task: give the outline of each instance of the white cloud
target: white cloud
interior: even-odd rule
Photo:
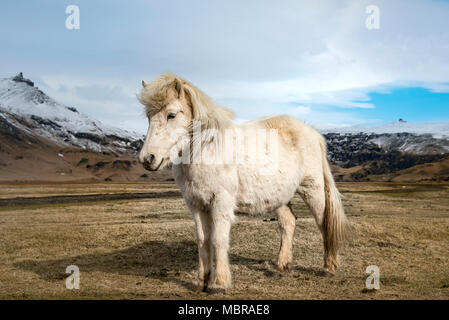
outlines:
[[[292,115],[297,116],[301,116],[310,114],[311,110],[310,107],[306,106],[296,106],[291,112]]]
[[[268,35],[263,43],[252,42],[251,52],[257,52],[247,66],[237,63],[233,65],[224,58],[225,63],[216,67],[234,71],[236,80],[228,81],[212,81],[202,80],[197,83],[213,96],[225,100],[240,100],[246,103],[240,106],[250,105],[257,110],[261,102],[265,104],[279,105],[291,103],[346,108],[375,108],[367,93],[375,91],[385,92],[397,86],[410,85],[429,89],[433,92],[447,92],[449,88],[449,31],[448,25],[449,3],[437,1],[377,1],[380,11],[380,30],[367,30],[364,23],[366,18],[365,8],[371,1],[350,1],[342,2],[318,1],[312,5],[308,2],[289,3],[288,8],[278,9],[265,2],[265,10],[273,14],[265,24],[258,25],[260,33]],[[255,65],[266,69],[262,77],[252,77],[249,81],[245,75],[251,74]],[[275,41],[274,36],[289,42]],[[200,68],[195,74],[207,73]],[[205,59],[205,68],[212,70]],[[270,51],[269,46],[278,46]],[[273,50],[280,55],[273,56]],[[341,124],[348,122],[341,118]],[[192,73],[192,77],[200,77]]]
[[[246,119],[277,113],[294,113],[318,126],[358,124],[378,120],[361,118],[353,114],[352,110],[375,108],[368,94],[373,91],[385,93],[397,86],[417,86],[436,92],[449,92],[449,3],[441,1],[377,0],[375,4],[380,7],[380,30],[368,30],[365,26],[366,6],[373,4],[371,0],[321,1],[240,1],[212,2],[193,0],[188,2],[146,2],[147,9],[139,7],[139,12],[146,12],[152,18],[129,21],[126,33],[117,33],[117,37],[132,34],[132,46],[127,38],[115,38],[120,55],[114,60],[114,51],[103,52],[96,46],[106,62],[97,69],[115,73],[114,77],[93,77],[99,72],[91,65],[69,72],[49,72],[43,79],[51,95],[69,105],[75,105],[87,113],[109,122],[143,129],[147,125],[141,117],[139,104],[135,98],[142,78],[149,80],[161,72],[172,71],[190,80],[219,102],[232,108],[239,118]],[[294,105],[303,107],[294,111]]]
[[[143,107],[138,102],[136,96],[138,89],[127,86],[116,80],[112,79],[86,79],[78,77],[71,77],[58,75],[54,76],[47,75],[42,77],[43,85],[43,90],[50,96],[59,102],[70,106],[74,106],[84,113],[102,121],[102,122],[128,130],[142,133],[146,132],[148,124],[143,111]]]

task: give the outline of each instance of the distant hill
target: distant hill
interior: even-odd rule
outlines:
[[[334,172],[338,181],[364,181],[398,179],[398,175],[405,174],[404,170],[425,164],[440,163],[449,157],[449,124],[445,123],[434,124],[413,124],[401,121],[377,127],[355,127],[333,130],[337,132],[324,132],[328,144],[329,158],[336,166]],[[427,171],[428,175],[411,175],[407,173],[407,178],[402,178],[412,181],[449,181],[449,174],[443,166],[435,165],[433,170]]]
[[[54,100],[34,85],[34,81],[24,78],[21,72],[17,76],[0,80],[0,181],[64,181],[69,180],[116,181],[133,181],[164,180],[169,178],[169,172],[150,173],[145,171],[137,161],[137,154],[143,144],[142,135],[106,125],[97,120],[92,119],[80,112],[76,108],[63,105]]]
[[[449,139],[449,122],[421,123],[414,123],[408,122],[400,118],[398,121],[376,126],[367,126],[357,125],[353,126],[322,130],[323,133],[357,134],[359,133],[372,134],[382,134],[405,133],[409,133],[417,135],[431,135],[436,138],[442,138]]]

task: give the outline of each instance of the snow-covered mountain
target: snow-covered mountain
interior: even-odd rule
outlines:
[[[379,150],[386,153],[397,152],[419,155],[438,154],[445,154],[449,153],[449,123],[409,123],[401,119],[399,121],[380,126],[354,126],[350,127],[326,130],[321,131],[325,134],[328,141],[331,157],[336,162],[341,162],[343,158],[347,158],[362,153],[369,153],[375,150]]]
[[[434,138],[449,139],[449,122],[433,123],[411,123],[400,119],[399,121],[377,126],[366,126],[358,125],[354,126],[321,130],[325,133],[333,133],[356,134],[360,133],[373,134],[382,134],[405,133],[411,133],[417,135],[432,135]]]
[[[90,118],[73,107],[66,106],[54,100],[34,85],[32,81],[23,77],[21,72],[16,77],[0,79],[0,117],[17,129],[46,138],[60,145],[76,147],[101,152],[112,152],[122,154],[132,154],[138,151],[142,143],[142,134],[127,131],[104,124],[99,121]]]
[[[402,120],[381,126],[362,127],[358,126],[322,131],[327,141],[329,159],[341,168],[360,168],[356,171],[351,169],[349,180],[367,180],[369,175],[390,174],[416,166],[431,163],[446,161],[449,157],[449,123],[435,123],[419,124],[409,123]],[[442,170],[438,175],[438,179],[449,179],[449,175]]]

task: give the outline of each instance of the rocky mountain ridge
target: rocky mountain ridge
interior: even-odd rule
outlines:
[[[84,149],[115,154],[137,154],[143,142],[143,136],[137,133],[124,130],[103,124],[99,121],[90,118],[73,107],[66,106],[54,100],[37,87],[34,86],[34,82],[23,77],[21,72],[16,77],[0,79],[0,117],[3,118],[3,123],[8,122],[12,126],[29,134],[46,138],[62,146],[69,146]]]

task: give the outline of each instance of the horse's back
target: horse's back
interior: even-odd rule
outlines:
[[[276,130],[283,145],[291,150],[291,149],[308,147],[309,145],[316,146],[318,141],[323,138],[317,130],[294,117],[286,115],[278,115],[274,116],[266,117],[251,121],[242,124],[243,127],[256,127],[269,130],[272,129]]]

